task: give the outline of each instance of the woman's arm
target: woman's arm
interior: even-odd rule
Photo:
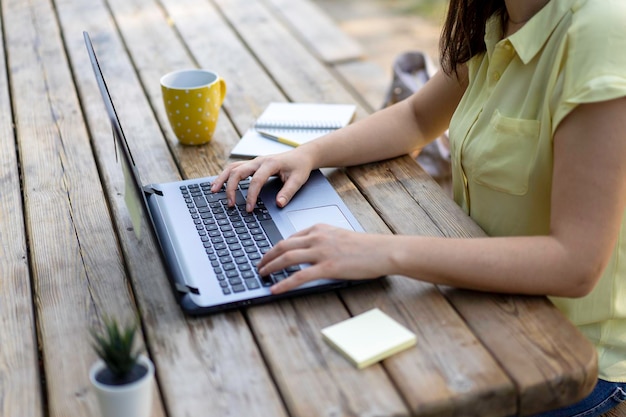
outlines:
[[[465,71],[459,71],[461,81],[440,71],[415,94],[403,101],[373,114],[344,128],[281,154],[259,157],[249,161],[236,162],[226,167],[213,184],[213,190],[217,191],[227,181],[226,193],[234,202],[234,192],[239,181],[252,175],[247,200],[251,209],[262,187],[270,176],[279,175],[285,184],[277,196],[277,204],[281,207],[285,206],[306,180],[311,170],[315,168],[337,166],[348,166],[386,159],[406,154],[422,147],[442,134],[448,126],[450,119],[466,88]]]
[[[312,155],[314,168],[357,165],[387,159],[406,154],[421,148],[442,134],[448,127],[451,118],[466,88],[466,82],[464,78],[460,81],[439,71],[415,94],[403,101],[379,111],[360,121],[302,146],[302,150]],[[465,73],[461,71],[460,76],[465,78]]]
[[[387,274],[400,274],[435,283],[487,291],[577,297],[584,296],[592,290],[608,261],[617,238],[626,204],[626,98],[606,102],[580,105],[558,127],[554,140],[554,164],[550,234],[545,236],[456,239],[413,236],[362,235],[325,226],[311,228],[281,242],[264,257],[259,267],[262,274],[294,264],[309,262],[312,266],[273,286],[273,292],[281,292],[313,279],[323,277],[356,278],[374,277]]]

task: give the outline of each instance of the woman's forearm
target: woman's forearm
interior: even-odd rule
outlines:
[[[414,95],[392,106],[379,111],[364,119],[303,146],[301,151],[306,152],[316,168],[335,166],[351,166],[400,156],[421,148],[442,134],[448,127],[449,122],[466,88],[465,76],[464,66],[460,71],[460,78],[447,76],[440,71]]]
[[[403,275],[434,283],[484,291],[536,295],[549,295],[567,297],[579,297],[588,293],[594,286],[604,265],[596,265],[571,251],[556,238],[548,236],[455,239],[414,236],[390,236],[382,239],[390,239],[382,246],[387,251],[391,273]]]
[[[408,102],[402,102],[390,107],[379,111],[368,117],[300,147],[299,151],[306,151],[312,158],[315,168],[335,166],[350,166],[387,159],[406,154],[423,145],[427,140],[421,136],[411,108]]]

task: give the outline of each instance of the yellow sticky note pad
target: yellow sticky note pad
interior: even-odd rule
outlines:
[[[358,368],[361,369],[408,348],[416,344],[416,335],[377,308],[376,308],[341,322],[322,329],[323,339],[342,354]]]

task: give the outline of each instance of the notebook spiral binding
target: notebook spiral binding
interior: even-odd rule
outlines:
[[[311,121],[275,120],[271,121],[258,122],[253,126],[257,129],[278,129],[285,130],[283,129],[306,130],[310,129],[317,130],[334,130],[342,127],[342,123],[338,121]]]

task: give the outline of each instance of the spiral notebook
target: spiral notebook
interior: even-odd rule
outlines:
[[[356,106],[351,104],[294,103],[271,102],[254,124],[244,135],[231,152],[231,156],[236,157],[247,158],[283,152],[324,135],[349,124],[354,118]]]

